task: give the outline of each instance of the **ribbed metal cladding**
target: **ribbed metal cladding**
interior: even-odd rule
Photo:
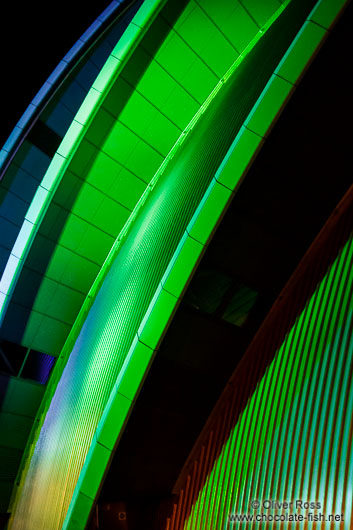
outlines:
[[[133,339],[164,272],[193,214],[231,143],[274,69],[302,23],[309,8],[300,2],[293,2],[262,39],[220,91],[164,172],[137,217],[106,277],[84,323],[50,405],[32,457],[11,528],[44,530],[61,528],[86,456],[105,406]],[[196,492],[201,479],[199,475],[190,487]]]
[[[353,248],[352,217],[353,189],[351,189],[335,211],[299,266],[252,343],[214,410],[192,454],[179,482],[179,499],[165,525],[167,530],[194,529],[216,530],[238,528],[352,528],[353,446],[352,442],[353,420]]]

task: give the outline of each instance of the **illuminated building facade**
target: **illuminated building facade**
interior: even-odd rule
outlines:
[[[300,143],[290,163],[277,149],[291,142],[282,136],[284,118],[295,123],[305,105],[304,84],[316,61],[300,81],[322,45],[317,61],[337,35],[334,30],[348,17],[344,2],[296,0],[155,1],[113,2],[65,57],[26,112],[2,151],[2,260],[1,295],[2,419],[7,433],[3,448],[2,510],[11,513],[8,527],[13,530],[108,528],[224,529],[241,527],[237,515],[281,515],[282,502],[295,503],[288,515],[345,515],[340,528],[350,528],[352,497],[352,207],[351,176],[345,165],[348,149],[342,145],[342,169],[331,181],[334,151],[320,167],[326,177],[311,170],[320,166],[310,150],[322,150],[326,135],[302,115],[299,130],[309,144]],[[296,501],[309,502],[308,508],[297,507]],[[320,141],[307,138],[315,129]]]

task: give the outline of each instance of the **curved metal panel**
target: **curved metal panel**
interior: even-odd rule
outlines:
[[[244,124],[263,137],[293,87],[292,83],[271,75],[303,19],[303,9],[299,6],[297,13],[294,7],[277,20],[261,38],[256,46],[224,82],[190,133],[171,159],[151,191],[146,196],[114,253],[109,269],[85,320],[48,410],[30,465],[12,528],[21,528],[21,513],[30,508],[36,528],[57,528],[58,521],[63,521],[76,484],[75,495],[65,522],[67,528],[83,528],[116,442],[117,434],[108,433],[105,421],[115,408],[120,408],[119,422],[122,428],[129,409],[177,302],[177,296],[170,294],[165,286],[167,281],[171,282],[169,274],[163,278],[165,271],[172,272],[171,261],[187,229],[188,245],[196,243],[198,257],[237,183],[228,188],[213,177],[223,178],[220,165],[251,108],[255,109]],[[43,514],[40,494],[49,487],[53,488],[52,495],[61,499],[55,507],[49,507],[50,513]],[[261,103],[267,96],[274,102],[264,115]],[[215,204],[219,210],[209,221],[207,207],[211,213]],[[234,149],[230,149],[222,168],[231,160]],[[55,451],[56,460],[49,461],[45,456]],[[248,78],[253,81],[245,95],[242,86],[248,86]],[[276,34],[278,47],[274,50],[271,44]],[[294,13],[294,21],[288,32],[289,20]],[[175,292],[180,294],[181,287],[177,284]],[[257,118],[261,128],[253,125]],[[139,367],[141,372],[137,377],[135,371]],[[264,95],[258,98],[265,86]]]
[[[297,528],[304,528],[308,523],[327,524],[339,524],[341,528],[351,528],[352,483],[352,422],[353,390],[352,367],[353,356],[352,339],[353,295],[353,243],[352,234],[297,318],[261,379],[238,415],[234,414],[237,404],[242,403],[244,389],[237,385],[230,387],[227,400],[223,404],[216,423],[210,426],[207,440],[180,495],[180,500],[166,526],[167,530],[203,528],[261,528],[268,523],[277,528],[292,524]],[[252,383],[250,371],[244,388]]]

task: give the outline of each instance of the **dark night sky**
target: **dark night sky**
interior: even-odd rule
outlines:
[[[0,142],[2,146],[31,101],[59,62],[89,26],[110,3],[110,0],[100,0],[93,2],[84,2],[80,0],[60,0],[60,2],[5,2],[1,5],[0,26],[1,61],[1,81],[0,86],[1,108]]]

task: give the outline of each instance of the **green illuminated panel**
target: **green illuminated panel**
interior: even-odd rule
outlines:
[[[164,41],[160,48],[155,55],[155,61],[160,65],[175,79],[180,82],[190,67],[194,64],[197,57],[191,48],[182,40],[178,34],[173,31],[171,31]],[[166,28],[169,28],[168,24],[164,24]],[[179,61],[180,57],[183,57],[183,61]]]
[[[141,342],[136,340],[131,349],[131,354],[127,356],[124,367],[117,380],[117,386],[118,392],[131,401],[135,399],[137,392],[144,377],[148,371],[154,352],[152,349]],[[164,313],[166,307],[168,311],[168,305],[165,301],[160,311]],[[145,336],[146,342],[148,341],[146,332]]]
[[[37,189],[36,193],[30,206],[25,217],[30,223],[36,224],[39,219],[47,198],[48,196],[48,191],[40,186]]]
[[[217,26],[223,31],[223,28],[227,21],[232,18],[239,23],[241,22],[241,15],[234,16],[235,10],[240,10],[245,11],[242,7],[239,2],[229,2],[229,0],[221,0],[217,3],[211,0],[200,0],[199,5],[213,22]],[[232,37],[235,32],[232,31],[231,33]],[[257,30],[256,27],[255,34]]]
[[[83,183],[82,186],[80,182],[79,191],[72,209],[72,212],[79,217],[83,218],[86,217],[93,220],[95,215],[104,199],[104,195],[98,190],[87,184]]]
[[[49,316],[70,324],[72,324],[79,307],[81,307],[84,298],[82,294],[59,284],[49,279],[45,278],[42,283],[33,307],[34,310],[39,310]],[[66,303],[69,298],[70,304]]]
[[[113,116],[102,108],[100,108],[91,123],[90,127],[89,127],[84,139],[96,146],[100,146],[101,144],[109,133],[115,122],[114,116]],[[82,172],[82,167],[78,166],[78,173]],[[80,151],[79,147],[78,154]]]
[[[160,50],[156,55],[155,59],[161,65],[200,105],[210,93],[216,84],[218,80],[217,76],[202,62],[191,48],[182,40],[178,34],[171,33]],[[183,61],[178,60],[182,55]]]
[[[277,74],[295,85],[308,63],[311,59],[327,33],[324,29],[311,22],[307,22],[302,29],[284,57],[275,72]]]
[[[176,297],[180,297],[184,286],[189,278],[193,270],[195,269],[204,247],[197,241],[186,235],[182,239],[177,250],[164,275],[161,282],[164,289]]]
[[[116,156],[116,146],[119,145],[119,161],[129,170],[138,177],[146,181],[146,175],[152,176],[156,171],[163,160],[163,156],[147,144],[120,122],[116,122],[105,143],[103,151],[114,159]]]
[[[141,28],[146,27],[152,22],[162,7],[166,2],[165,0],[161,2],[158,0],[148,0],[143,3],[141,7],[136,14],[133,19],[133,23],[137,25]]]
[[[101,92],[96,89],[92,87],[89,91],[75,118],[76,121],[84,126],[88,122],[94,110],[94,108],[98,106],[101,96]]]
[[[58,356],[69,332],[71,328],[71,326],[62,322],[40,314],[35,311],[32,311],[23,337],[23,344],[27,344],[32,348],[47,353]]]
[[[138,335],[141,342],[150,348],[155,349],[159,342],[167,324],[176,306],[177,300],[174,296],[162,289],[160,289],[157,293],[148,310],[145,317],[142,322],[138,331]]]
[[[133,175],[126,168],[121,168],[119,172],[117,173],[113,182],[109,190],[109,196],[122,204],[131,211],[134,208],[146,188],[146,183]]]
[[[112,119],[114,117],[113,123],[117,117],[118,118],[125,105],[127,104],[130,97],[134,91],[134,87],[132,82],[127,82],[125,79],[125,73],[126,69],[124,69],[122,73],[112,87],[103,102],[103,107],[99,110],[98,115],[102,113],[107,116],[106,120]],[[134,58],[137,54],[142,52],[135,51]],[[98,132],[100,127],[98,123]],[[141,115],[142,120],[145,118]]]
[[[117,437],[117,433],[121,431],[127,419],[131,404],[131,401],[123,395],[119,393],[116,386],[111,393],[111,394],[100,423],[97,429],[97,441],[112,451],[116,445]]]
[[[249,13],[254,19],[259,26],[260,27],[266,24],[267,21],[270,17],[279,7],[281,3],[279,0],[273,0],[266,2],[262,2],[258,0],[243,0],[243,4]]]
[[[127,220],[130,214],[130,210],[117,203],[108,197],[105,197],[103,200],[94,216],[92,218],[92,222],[103,231],[108,234],[109,234],[115,239],[120,230]]]
[[[197,241],[204,245],[206,244],[221,214],[225,208],[232,195],[231,191],[220,184],[215,180],[213,180],[212,184],[209,188],[201,205],[195,215],[195,217],[191,222],[187,230],[190,236]]]
[[[77,530],[82,528],[82,520],[88,520],[88,518],[92,508],[92,499],[80,492],[77,497],[75,505],[71,506],[69,510],[68,515],[70,518],[71,524],[70,528],[73,530]],[[63,530],[68,527],[63,526]]]
[[[139,141],[135,134],[122,124],[116,121],[114,127],[110,132],[104,144],[104,152],[108,154],[113,160],[116,155],[116,146],[119,145],[119,161],[122,165],[126,166],[126,162],[133,152],[135,147]]]
[[[80,492],[92,499],[94,499],[102,477],[111,455],[111,451],[99,443],[97,442],[91,445],[92,447],[87,456],[84,467],[81,474],[81,478],[79,485]]]
[[[57,151],[58,154],[64,157],[68,157],[72,149],[76,142],[78,142],[82,135],[84,131],[83,124],[79,123],[74,120],[71,125],[66,134]]]
[[[251,39],[254,38],[258,31],[258,26],[241,4],[236,2],[232,4],[232,10],[229,14],[229,16],[223,11],[224,15],[220,27],[222,31],[232,44],[236,50],[240,53],[245,49]],[[208,0],[206,9],[209,13],[211,8],[210,1]]]
[[[76,197],[79,192],[82,182],[75,174],[70,171],[67,171],[65,177],[59,184],[55,194],[55,203],[60,206],[68,210],[69,210],[73,203]]]
[[[178,114],[178,97],[187,102],[185,112],[177,126],[169,126],[171,115],[163,109],[164,116],[155,109],[152,99],[163,102],[163,83],[160,95],[152,96],[147,74],[133,84],[133,54],[130,69],[111,62],[107,72],[108,93],[119,72],[133,86],[127,102],[114,110],[109,94],[88,125],[89,135],[80,141],[69,168],[82,180],[86,180],[86,187],[68,174],[68,186],[64,184],[66,173],[61,175],[62,205],[74,181],[75,194],[72,210],[85,216],[83,194],[87,194],[87,220],[71,213],[65,219],[60,208],[52,202],[40,230],[50,238],[57,232],[58,244],[100,265],[113,247],[109,260],[104,268],[84,309],[77,322],[64,353],[69,357],[57,387],[52,388],[52,398],[37,436],[38,440],[15,512],[15,520],[30,507],[31,513],[41,513],[45,508],[45,526],[58,525],[67,528],[84,528],[89,510],[80,485],[93,501],[112,448],[120,433],[113,434],[113,416],[117,422],[117,429],[124,426],[129,412],[129,399],[125,400],[122,388],[131,400],[135,398],[154,350],[157,346],[173,313],[188,276],[192,271],[202,250],[232,195],[232,191],[215,180],[215,175],[220,176],[219,167],[234,141],[242,124],[291,40],[290,33],[281,31],[275,47],[259,34],[253,44],[265,45],[266,66],[261,55],[251,54],[251,45],[245,59],[238,62],[219,86],[178,145],[168,163],[131,217],[123,239],[114,242],[124,218],[114,223],[116,211],[111,203],[96,205],[96,199],[114,188],[116,202],[133,208],[143,185],[148,184],[163,161],[174,134],[177,141],[180,124],[184,124],[195,100],[202,104],[218,81],[218,77],[173,30],[168,35],[151,65],[163,66],[170,77],[175,77],[175,88],[168,93],[161,107]],[[177,20],[176,29],[191,42],[196,37],[189,27],[188,16],[193,17],[201,10],[194,4]],[[198,53],[212,62],[216,57],[207,47],[207,35],[201,32]],[[172,58],[177,48],[185,45],[189,49],[185,53],[186,62],[176,66]],[[240,85],[247,77],[244,73],[255,70],[256,82],[249,87]],[[50,486],[51,498],[60,498],[55,506],[49,502],[43,507],[44,492],[48,491],[46,484]],[[216,484],[220,484],[226,465],[221,462],[215,475]],[[251,414],[244,417],[244,433],[255,408],[252,404]],[[184,246],[179,247],[187,226],[190,233]],[[126,57],[126,41],[116,53]],[[125,184],[124,191],[119,198],[119,177]],[[97,447],[97,442],[108,449],[100,456]],[[219,49],[223,50],[224,37],[219,34]],[[161,286],[161,278],[170,287],[170,293]],[[131,27],[129,31],[133,38],[140,32]],[[272,98],[271,113],[277,101],[277,93]],[[105,233],[109,225],[114,227],[111,236]],[[246,460],[247,472],[253,464],[253,460]],[[252,144],[248,149],[248,158],[256,147]],[[101,228],[92,225],[92,215]],[[45,459],[55,451],[56,459]],[[239,438],[240,458],[244,458]],[[34,486],[39,496],[31,495]],[[100,467],[97,473],[93,472],[97,463]],[[257,439],[252,430],[251,441]],[[140,340],[137,346],[136,331]]]
[[[165,117],[150,103],[146,99],[135,91],[130,97],[128,106],[120,113],[119,119],[124,125],[130,129],[134,128],[137,135],[143,138],[149,145],[153,145],[156,150],[165,156],[167,155],[181,131]],[[138,115],[138,121],[136,118]]]
[[[92,86],[92,88],[98,92],[103,92],[106,88],[108,86],[113,82],[116,76],[116,72],[118,68],[119,68],[121,64],[121,60],[117,56],[117,49],[115,48],[112,53],[108,58],[105,64],[105,66],[100,72]],[[127,28],[128,32],[131,25]],[[124,38],[125,33],[122,37]]]
[[[75,175],[85,174],[84,172],[88,169],[95,158],[97,154],[97,149],[90,143],[84,138],[80,143],[80,148],[76,152],[70,162],[69,168]],[[49,171],[51,169],[50,165]]]
[[[308,19],[313,21],[327,29],[329,29],[336,17],[343,8],[348,2],[345,0],[336,0],[333,2],[330,0],[321,0],[317,4],[308,18]]]
[[[22,258],[26,250],[27,244],[29,239],[30,239],[35,228],[34,224],[26,219],[25,219],[17,238],[12,250],[12,255],[19,259],[23,259]]]
[[[184,129],[199,108],[199,104],[184,89],[181,85],[177,84],[171,75],[167,72],[154,60],[153,60],[144,74],[141,78],[138,84],[138,91],[149,101],[156,107],[180,129]],[[160,90],[155,90],[157,85]]]
[[[350,340],[353,311],[353,241],[351,237],[302,311],[233,428],[204,485],[189,515],[181,524],[181,528],[230,528],[229,515],[254,515],[264,513],[272,516],[283,513],[293,517],[295,513],[308,517],[308,513],[336,514],[343,517],[344,528],[350,528],[351,518],[352,493],[347,484],[344,474],[339,473],[337,469],[347,469],[353,455],[353,446],[344,438],[349,424],[352,429],[352,403],[350,397],[353,386],[352,373],[347,369],[353,361],[353,348]],[[292,501],[292,506],[282,511],[261,504],[268,499]],[[318,510],[298,509],[296,499],[310,499],[321,504]],[[264,528],[261,518],[252,522],[251,528]],[[260,500],[260,508],[255,511],[251,504],[252,499]],[[202,512],[199,508],[201,502],[208,507]],[[230,454],[225,466],[225,456]],[[238,442],[241,429],[240,448]]]
[[[196,59],[195,61],[182,78],[180,82],[185,89],[190,92],[193,97],[202,104],[215,87],[218,81],[217,76],[212,73],[200,60]]]
[[[66,227],[67,228],[62,237],[60,243],[70,250],[77,251],[78,245],[88,228],[88,224],[84,221],[74,216],[70,216],[67,222]]]
[[[103,262],[112,246],[115,239],[92,226],[88,226],[79,243],[76,248],[76,252],[81,255],[86,257],[92,261],[103,263]],[[77,224],[80,234],[83,227],[81,223],[77,222]],[[69,233],[69,228],[66,228],[65,234]],[[64,244],[64,236],[61,244]]]
[[[52,192],[56,182],[57,174],[61,171],[63,167],[66,163],[66,159],[60,155],[56,153],[53,158],[50,167],[46,173],[43,179],[41,184],[43,188],[47,189],[47,190]]]
[[[199,105],[195,99],[188,95],[188,94],[178,83],[171,94],[161,106],[161,111],[174,123],[183,130],[199,109]]]
[[[255,133],[263,137],[267,135],[270,127],[276,117],[293,89],[293,85],[289,82],[273,74],[261,97],[245,122],[245,126]]]
[[[125,194],[127,197],[127,205],[131,204],[131,200],[133,196],[137,197],[136,191],[134,194],[135,188],[141,189],[141,180],[134,176],[131,171],[128,171],[104,153],[99,153],[94,161],[86,178],[86,181],[104,192],[104,193],[109,194],[112,187],[121,182],[121,189],[119,195],[119,202],[124,205],[125,199]]]
[[[215,179],[221,184],[234,191],[239,184],[262,142],[262,138],[258,135],[249,130],[244,127],[242,127],[215,176]]]
[[[221,77],[233,62],[235,61],[239,54],[224,36],[219,31],[217,27],[207,15],[196,4],[190,3],[190,12],[185,11],[175,26],[175,30],[190,47],[217,76]],[[194,30],[197,26],[197,32]]]

